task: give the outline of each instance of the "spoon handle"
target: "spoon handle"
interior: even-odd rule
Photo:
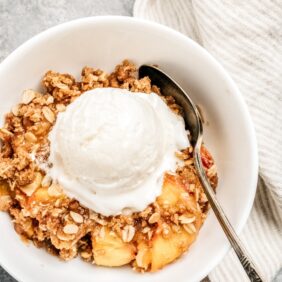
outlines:
[[[257,268],[251,259],[248,253],[233,228],[216,198],[215,193],[208,180],[204,169],[202,165],[200,150],[197,146],[194,151],[195,166],[198,174],[205,193],[212,208],[220,224],[226,235],[238,258],[245,271],[249,278],[253,282],[257,282],[264,281],[258,271]]]

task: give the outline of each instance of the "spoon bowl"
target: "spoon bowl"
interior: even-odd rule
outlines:
[[[190,142],[193,147],[195,147],[197,140],[202,139],[202,124],[199,113],[196,106],[190,98],[180,86],[171,78],[157,67],[148,65],[142,65],[139,69],[139,76],[140,78],[148,76],[153,84],[158,86],[162,91],[163,96],[170,96],[174,97],[175,101],[182,107],[183,111],[183,117],[185,122],[185,126],[188,131],[189,129],[190,135]]]

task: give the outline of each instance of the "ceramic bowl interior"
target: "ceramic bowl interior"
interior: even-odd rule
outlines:
[[[50,29],[29,40],[10,55],[0,66],[0,101],[1,123],[5,113],[19,100],[23,90],[29,88],[40,89],[40,81],[44,73],[50,69],[61,72],[67,72],[79,77],[82,67],[86,65],[97,67],[110,71],[125,58],[132,60],[137,64],[157,64],[183,87],[200,107],[204,115],[204,137],[205,143],[215,158],[219,175],[218,198],[236,230],[240,231],[247,220],[255,195],[257,176],[257,150],[253,127],[245,104],[234,83],[220,65],[199,45],[177,32],[157,24],[131,18],[110,16],[80,19]],[[124,281],[160,281],[164,282],[179,281],[198,281],[210,272],[223,257],[229,246],[227,241],[212,212],[210,212],[197,240],[188,252],[178,260],[157,273],[141,275],[132,271],[129,267],[117,268],[104,268],[85,263],[78,259],[66,263],[33,246],[23,244],[15,232],[9,217],[5,213],[0,213],[0,228],[1,232],[0,249],[0,264],[20,281],[29,282],[66,281],[70,282],[81,281]]]

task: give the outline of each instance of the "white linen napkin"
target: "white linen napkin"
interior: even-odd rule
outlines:
[[[185,34],[196,41],[209,51],[224,67],[231,75],[239,87],[250,110],[255,126],[258,142],[260,163],[258,188],[253,209],[240,237],[245,244],[264,276],[270,281],[281,267],[282,261],[282,146],[282,1],[268,0],[211,0],[136,0],[134,8],[134,16],[158,22],[169,26]],[[210,280],[218,282],[247,281],[248,280],[234,254],[231,250],[222,261],[209,275]]]

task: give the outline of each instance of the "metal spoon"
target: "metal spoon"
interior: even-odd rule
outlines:
[[[200,150],[202,145],[203,133],[203,127],[200,115],[195,105],[182,88],[171,78],[157,67],[148,65],[142,65],[139,69],[139,78],[147,76],[151,79],[153,85],[157,85],[161,90],[163,95],[174,97],[177,103],[183,108],[185,125],[190,132],[190,142],[194,149],[194,155],[195,167],[207,198],[220,224],[243,267],[251,282],[252,281],[264,281],[258,271],[257,268],[251,259],[229,221],[216,198],[215,193],[209,182],[202,164]]]

